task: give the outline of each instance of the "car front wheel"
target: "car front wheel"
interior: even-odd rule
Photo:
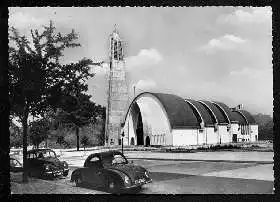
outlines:
[[[107,190],[112,193],[116,193],[119,189],[119,185],[113,180],[109,180],[107,183]]]
[[[67,176],[69,172],[70,171],[64,171],[63,174],[64,177],[68,177]]]

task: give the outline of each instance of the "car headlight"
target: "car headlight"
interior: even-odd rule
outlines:
[[[46,171],[50,170],[50,166],[49,165],[45,165],[44,167]]]
[[[130,184],[130,180],[128,176],[126,174],[124,177],[124,181],[126,184]]]
[[[149,172],[147,171],[145,171],[145,175],[148,179],[149,177]]]

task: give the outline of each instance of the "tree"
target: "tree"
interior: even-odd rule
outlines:
[[[269,115],[267,115],[259,113],[260,114],[254,115],[254,118],[257,124],[258,124],[259,132],[259,140],[272,140],[273,138],[273,118]]]
[[[49,135],[49,131],[51,127],[51,125],[49,121],[47,119],[43,118],[43,119],[35,121],[31,123],[29,132],[30,136],[31,143],[37,148],[39,147],[39,144],[47,139]]]
[[[97,117],[102,116],[102,111],[100,110],[100,106],[97,107],[95,103],[90,100],[90,96],[82,93],[77,93],[74,95],[68,94],[63,97],[62,97],[60,105],[60,110],[58,110],[57,118],[61,123],[66,124],[70,124],[74,126],[75,131],[76,135],[77,147],[77,151],[79,151],[79,132],[81,127],[86,125],[90,123],[91,122],[95,122]]]
[[[82,135],[81,143],[84,147],[84,151],[85,149],[85,147],[89,145],[90,141],[89,143],[89,139],[88,136],[84,135],[83,137]]]
[[[27,134],[28,126],[27,122],[30,115],[37,117],[44,117],[46,111],[49,107],[56,108],[62,95],[71,93],[71,89],[75,91],[74,93],[86,91],[87,87],[85,80],[94,75],[89,72],[90,66],[94,64],[90,59],[82,59],[76,63],[64,64],[60,64],[60,59],[63,55],[63,51],[67,48],[73,48],[81,45],[74,42],[79,38],[73,29],[72,32],[63,36],[60,32],[56,34],[51,20],[49,25],[45,26],[42,34],[37,30],[31,30],[32,42],[28,41],[27,36],[21,35],[13,26],[9,31],[9,37],[10,41],[8,50],[9,54],[8,67],[9,91],[9,96],[12,115],[18,117],[23,126],[23,181],[27,182],[26,162],[27,148]],[[95,63],[97,66],[99,63]]]

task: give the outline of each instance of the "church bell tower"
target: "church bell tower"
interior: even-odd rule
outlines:
[[[106,113],[105,136],[105,145],[111,146],[115,145],[119,145],[121,142],[121,126],[124,120],[125,113],[128,105],[128,88],[126,80],[126,76],[124,56],[123,49],[123,43],[115,26],[113,33],[110,35],[109,40],[110,44],[109,63],[110,70],[109,71],[108,79],[107,104]]]

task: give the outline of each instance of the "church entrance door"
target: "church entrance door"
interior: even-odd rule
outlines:
[[[146,146],[150,146],[150,139],[148,135],[146,138]]]
[[[232,141],[233,142],[237,142],[237,134],[233,134]]]
[[[137,138],[137,145],[144,145],[144,139],[143,135],[144,137],[143,130],[143,126],[141,112],[139,112],[137,124],[136,134]]]

